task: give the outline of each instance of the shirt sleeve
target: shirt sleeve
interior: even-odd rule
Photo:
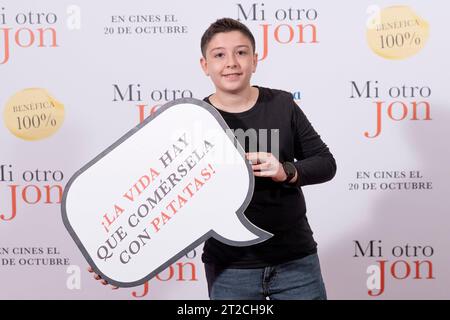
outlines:
[[[298,175],[296,186],[303,186],[321,183],[331,180],[335,175],[337,167],[335,160],[329,149],[315,130],[300,107],[291,99],[293,110],[292,122],[294,137],[294,155],[296,160],[294,164],[297,169]]]

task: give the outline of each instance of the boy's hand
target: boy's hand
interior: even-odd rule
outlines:
[[[95,274],[94,275],[94,279],[100,281],[104,286],[108,285],[108,282],[106,280],[102,279],[100,275],[96,274],[91,266],[90,266],[87,268],[88,272]],[[114,290],[118,289],[118,287],[116,286],[111,285],[111,289]]]
[[[273,180],[277,182],[284,182],[287,176],[281,164],[277,158],[270,153],[260,152],[252,152],[250,153],[246,153],[246,158],[251,161],[253,171],[255,176],[262,177],[269,177]],[[297,173],[296,175],[290,182],[296,181],[297,177]]]

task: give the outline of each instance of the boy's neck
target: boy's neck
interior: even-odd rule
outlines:
[[[232,113],[238,113],[246,111],[252,108],[256,102],[259,96],[259,92],[258,88],[249,86],[249,87],[242,91],[238,93],[229,93],[225,92],[217,91],[210,97],[210,102],[217,108],[224,111]]]

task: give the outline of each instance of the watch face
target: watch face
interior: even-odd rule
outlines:
[[[287,162],[283,164],[283,168],[285,171],[287,175],[289,180],[293,178],[295,175],[296,170],[295,166],[291,163],[289,162]]]

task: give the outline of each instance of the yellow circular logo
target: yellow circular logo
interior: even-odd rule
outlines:
[[[4,119],[6,126],[10,131],[14,135],[25,140],[38,140],[43,139],[52,135],[59,129],[63,122],[64,116],[64,105],[51,96],[45,89],[37,88],[29,88],[21,91],[12,96],[7,102],[4,111]]]
[[[429,24],[415,13],[409,6],[393,6],[382,9],[376,6],[371,6],[368,10],[371,15],[367,23],[367,37],[368,43],[373,52],[382,57],[388,59],[404,59],[418,53],[424,46],[429,36]]]

